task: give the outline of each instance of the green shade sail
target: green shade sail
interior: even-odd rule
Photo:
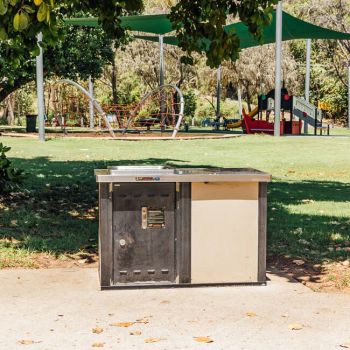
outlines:
[[[131,29],[132,31],[136,31],[150,33],[154,34],[163,35],[172,31],[172,25],[170,21],[165,14],[161,14],[157,15],[147,15],[129,16],[125,16],[121,18],[122,27]],[[71,19],[66,19],[64,20],[67,25],[81,26],[94,27],[100,27],[100,25],[97,18],[73,18]]]
[[[299,39],[323,39],[346,40],[350,40],[350,34],[324,28],[304,21],[292,16],[284,11],[283,16],[283,32],[282,37],[284,41]],[[172,32],[172,24],[165,13],[160,15],[125,16],[121,18],[123,28],[128,28],[133,31],[162,35]],[[225,30],[230,31],[234,30],[240,38],[242,49],[261,45],[261,43],[257,42],[244,23],[240,22],[225,26]],[[95,27],[100,27],[97,18],[72,18],[64,20],[67,25]],[[272,23],[265,27],[263,34],[263,40],[262,44],[269,44],[275,42],[276,13],[274,11]],[[178,45],[178,39],[174,36],[165,36],[164,43],[172,45]],[[159,40],[157,36],[146,36],[136,35],[135,38],[157,42]]]
[[[282,40],[285,41],[299,39],[325,39],[346,40],[350,40],[350,34],[336,31],[321,27],[304,21],[292,16],[284,11],[283,16],[283,25]],[[242,22],[234,24],[226,26],[226,31],[235,30],[240,38],[241,42],[241,48],[243,49],[260,45]],[[275,43],[276,25],[276,16],[274,11],[272,23],[264,28],[263,37],[263,44]]]

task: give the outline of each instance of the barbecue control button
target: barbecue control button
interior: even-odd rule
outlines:
[[[119,242],[120,246],[123,247],[127,244],[126,243],[125,239],[121,239]]]

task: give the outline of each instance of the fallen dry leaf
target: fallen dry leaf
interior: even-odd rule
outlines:
[[[135,324],[135,322],[120,322],[116,323],[111,323],[110,326],[113,326],[126,328],[131,326]]]
[[[140,335],[143,333],[141,331],[137,330],[133,331],[130,331],[129,334],[132,335]]]
[[[194,337],[194,340],[201,343],[212,343],[215,341],[213,340],[209,337]]]
[[[299,266],[301,266],[305,264],[305,261],[304,261],[300,259],[295,259],[297,260],[293,260],[293,263]]]
[[[147,323],[149,323],[149,319],[145,318],[141,319],[137,319],[135,323],[149,324]]]
[[[10,225],[10,227],[17,227],[18,225],[18,221],[16,220],[11,220]]]
[[[345,348],[350,348],[350,340],[344,343],[340,344],[340,347]]]
[[[101,329],[103,328],[97,327],[92,329],[92,333],[100,334],[101,333],[105,330]]]
[[[145,343],[155,343],[160,341],[163,340],[159,338],[155,338],[151,337],[144,340]]]
[[[302,203],[306,203],[306,204],[310,203],[314,203],[316,201],[309,199],[305,199],[301,200]]]
[[[303,326],[301,324],[295,323],[293,324],[289,324],[288,327],[290,330],[299,330],[303,329]]]
[[[19,340],[18,343],[24,345],[28,345],[35,344],[36,342],[32,340],[27,340],[23,339],[25,340]]]
[[[104,344],[106,343],[100,342],[94,342],[92,345],[92,347],[96,348],[100,348],[104,347]]]
[[[247,311],[246,316],[251,317],[255,317],[258,315],[256,313],[252,312],[248,312]]]

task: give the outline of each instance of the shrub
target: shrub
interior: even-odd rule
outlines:
[[[197,97],[193,90],[190,90],[184,93],[184,98],[185,106],[184,113],[185,117],[194,118],[197,107]]]
[[[23,171],[14,167],[11,162],[7,157],[6,154],[11,148],[7,147],[0,143],[0,194],[4,193],[17,187],[19,183],[23,180],[24,176]]]
[[[126,73],[128,74],[122,74],[119,81],[120,81],[118,87],[118,104],[133,104],[141,100],[141,88],[140,84],[139,79],[136,74],[132,74]]]
[[[3,117],[0,117],[0,125],[8,125],[8,123],[7,118]]]
[[[207,99],[200,99],[198,105],[195,115],[195,126],[201,126],[203,120],[208,119],[216,119],[216,101],[214,100],[212,105]],[[225,99],[227,100],[221,101],[221,116],[226,118],[233,119],[239,119],[239,113],[238,102],[230,99]]]

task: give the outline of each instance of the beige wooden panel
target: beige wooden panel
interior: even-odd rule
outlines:
[[[192,183],[192,190],[191,259],[191,271],[192,283],[218,283],[241,282],[253,282],[257,280],[258,253],[258,195],[259,187],[258,183]]]

